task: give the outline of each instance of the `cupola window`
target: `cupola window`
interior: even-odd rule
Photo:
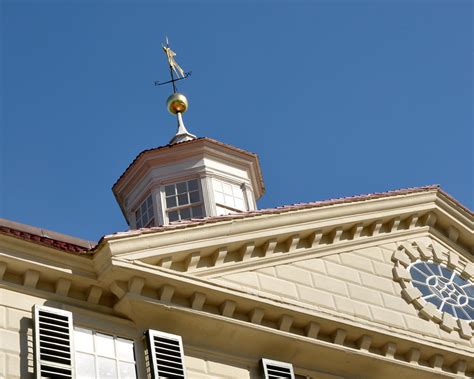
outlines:
[[[168,185],[165,186],[166,212],[169,222],[177,221],[194,218],[202,218],[204,214],[202,198],[200,191],[199,184],[197,179],[186,181]]]
[[[224,182],[217,179],[213,179],[213,184],[214,194],[216,205],[217,214],[220,215],[243,211],[247,210],[245,206],[244,196],[242,189],[238,186],[234,184]]]
[[[150,194],[142,203],[135,212],[136,227],[137,229],[146,227],[150,227],[155,226],[153,206],[152,196]]]

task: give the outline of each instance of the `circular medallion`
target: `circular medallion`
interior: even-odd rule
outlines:
[[[471,321],[474,320],[474,285],[461,277],[454,271],[438,263],[421,261],[417,261],[409,266],[409,271],[412,278],[411,282],[414,287],[419,289],[422,294],[422,299],[435,305],[438,310],[442,312],[446,312],[457,318]]]
[[[418,309],[420,317],[435,322],[446,332],[458,331],[460,336],[465,339],[472,339],[474,324],[474,263],[468,260],[463,256],[434,244],[427,246],[421,243],[402,242],[394,252],[391,258],[395,265],[393,269],[393,279],[398,282],[402,289],[401,294],[404,299]]]

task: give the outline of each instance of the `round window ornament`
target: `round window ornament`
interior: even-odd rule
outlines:
[[[450,332],[454,330],[458,331],[461,337],[465,339],[472,339],[474,320],[474,266],[472,262],[468,262],[450,251],[444,251],[431,245],[427,246],[420,244],[403,242],[392,256],[392,261],[396,263],[393,272],[393,277],[402,287],[402,297],[418,309],[421,317],[438,323],[443,330]]]
[[[439,311],[450,313],[453,317],[470,321],[474,321],[474,284],[463,278],[455,271],[448,268],[438,263],[420,261],[412,263],[409,267],[409,271],[412,279],[410,283],[422,293],[422,298],[436,306]]]

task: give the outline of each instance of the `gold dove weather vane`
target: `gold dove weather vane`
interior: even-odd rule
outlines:
[[[169,65],[174,71],[178,77],[181,76],[181,78],[184,78],[185,74],[183,70],[178,64],[174,58],[177,54],[169,48],[168,39],[167,41],[167,46],[162,45],[162,47],[167,57]]]
[[[166,36],[166,45],[162,44],[162,48],[167,57],[170,75],[171,79],[165,82],[155,81],[155,85],[162,85],[171,83],[173,87],[173,94],[167,98],[167,108],[169,112],[177,116],[178,128],[175,136],[171,139],[170,144],[172,144],[197,138],[196,136],[188,132],[184,125],[182,115],[188,109],[188,102],[185,96],[177,91],[176,82],[188,78],[191,74],[191,72],[184,72],[184,71],[175,60],[176,53],[170,48],[168,39]]]
[[[176,82],[183,79],[187,79],[191,74],[191,72],[185,72],[175,60],[176,53],[170,48],[168,39],[166,36],[166,45],[162,44],[162,48],[165,53],[167,57],[171,80],[164,82],[160,82],[156,81],[154,85],[162,85],[172,83],[173,89],[173,93],[177,93]],[[176,74],[176,79],[175,77]]]

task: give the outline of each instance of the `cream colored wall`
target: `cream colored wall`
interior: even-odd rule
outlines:
[[[193,379],[214,379],[218,378],[227,379],[248,379],[259,378],[259,374],[256,367],[252,367],[240,366],[223,363],[208,359],[199,357],[188,356],[185,357],[186,370],[188,378]]]
[[[44,300],[31,296],[15,292],[0,288],[0,379],[33,378],[33,331],[32,310],[33,304],[42,304]]]
[[[391,260],[392,255],[401,241],[389,243],[335,254],[267,267],[245,272],[225,274],[213,280],[231,287],[246,288],[251,291],[282,299],[287,302],[326,311],[330,310],[335,314],[343,315],[361,324],[376,325],[392,332],[397,331],[401,334],[427,338],[447,345],[474,346],[474,340],[468,341],[460,337],[458,332],[447,333],[432,321],[426,321],[418,316],[418,312],[413,305],[407,303],[400,295],[402,289],[398,283],[394,281],[392,271],[394,264]],[[436,242],[426,237],[415,240],[426,244]]]

